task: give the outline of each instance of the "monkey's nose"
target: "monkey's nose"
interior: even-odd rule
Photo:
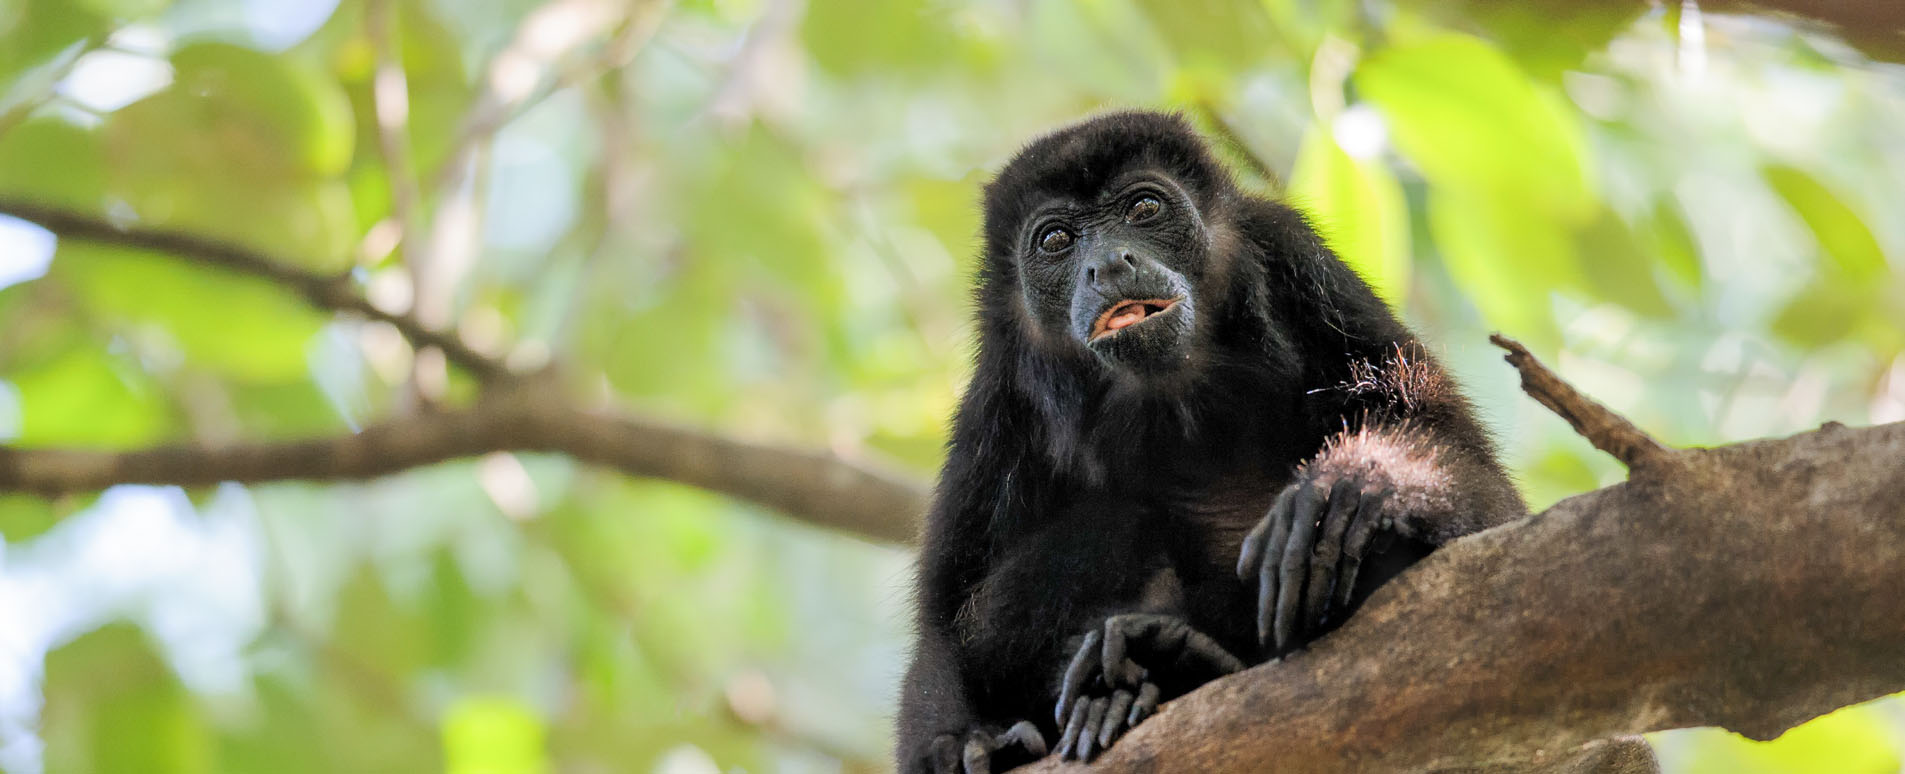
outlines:
[[[1137,268],[1134,255],[1128,250],[1114,250],[1106,253],[1096,260],[1087,263],[1085,279],[1095,287],[1114,282],[1135,273]]]

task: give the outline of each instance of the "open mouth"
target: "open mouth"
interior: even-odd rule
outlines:
[[[1097,341],[1114,335],[1123,329],[1133,326],[1170,309],[1176,305],[1179,299],[1127,299],[1114,304],[1105,310],[1093,323],[1090,340]]]

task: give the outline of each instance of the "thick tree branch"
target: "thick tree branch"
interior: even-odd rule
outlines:
[[[196,486],[224,482],[255,483],[286,480],[344,480],[372,478],[447,460],[499,451],[555,452],[638,476],[665,479],[753,501],[817,525],[883,542],[909,543],[926,500],[926,488],[905,475],[820,452],[745,442],[650,420],[573,408],[559,391],[526,384],[497,392],[468,409],[421,414],[372,425],[354,434],[297,441],[219,445],[181,444],[122,452],[76,449],[23,449],[0,447],[0,490],[54,495],[132,483]]]
[[[431,328],[410,314],[393,313],[377,307],[358,291],[349,275],[323,275],[247,248],[183,232],[115,224],[103,218],[0,196],[0,213],[37,224],[58,236],[163,253],[203,265],[263,279],[295,292],[317,307],[347,313],[390,324],[416,347],[438,347],[449,360],[487,381],[507,374],[504,364],[472,349],[453,332]]]
[[[1378,591],[1341,629],[1289,658],[1225,678],[1168,705],[1090,767],[1101,771],[1306,772],[1435,770],[1534,760],[1549,770],[1647,770],[1634,744],[1595,741],[1673,727],[1720,726],[1763,740],[1818,714],[1905,689],[1905,596],[1899,592],[1905,545],[1905,422],[1856,430],[1833,424],[1789,438],[1671,452],[1671,469],[1568,499],[1541,514],[1455,541]],[[1558,380],[1534,379],[1529,390],[1572,396]],[[1584,429],[1607,426],[1576,404]],[[1073,770],[1049,760],[1031,771]],[[1533,362],[1511,346],[1524,370]]]

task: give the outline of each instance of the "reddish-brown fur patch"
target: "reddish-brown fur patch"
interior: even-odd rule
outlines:
[[[1414,413],[1426,404],[1437,402],[1445,398],[1448,387],[1446,380],[1437,365],[1418,355],[1414,357],[1399,344],[1393,353],[1378,364],[1365,359],[1352,362],[1349,379],[1337,386],[1353,396],[1374,395],[1387,398],[1406,414]]]
[[[1397,506],[1405,512],[1421,514],[1446,512],[1454,506],[1448,499],[1452,479],[1439,461],[1440,449],[1425,437],[1405,426],[1382,428],[1364,428],[1339,434],[1326,441],[1322,451],[1303,466],[1302,471],[1327,483],[1348,476],[1359,477],[1369,488],[1390,490]]]

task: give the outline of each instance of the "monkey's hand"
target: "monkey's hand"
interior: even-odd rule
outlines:
[[[1087,761],[1156,710],[1167,689],[1172,697],[1217,677],[1244,669],[1244,664],[1211,638],[1179,618],[1154,614],[1126,614],[1109,617],[1102,626],[1087,632],[1064,674],[1061,692],[1053,715],[1064,730],[1056,748],[1061,757]]]
[[[1419,521],[1403,504],[1390,481],[1353,471],[1331,470],[1321,472],[1301,471],[1296,482],[1283,489],[1267,514],[1245,538],[1236,571],[1239,579],[1248,584],[1254,579],[1258,587],[1257,630],[1259,643],[1282,653],[1347,617],[1363,561],[1395,537],[1422,538]]]
[[[1042,735],[1030,721],[1021,721],[1002,731],[990,726],[976,727],[962,734],[941,734],[931,740],[921,756],[903,767],[902,774],[990,774],[994,771],[1003,771],[1044,757],[1047,753],[1047,745]]]

